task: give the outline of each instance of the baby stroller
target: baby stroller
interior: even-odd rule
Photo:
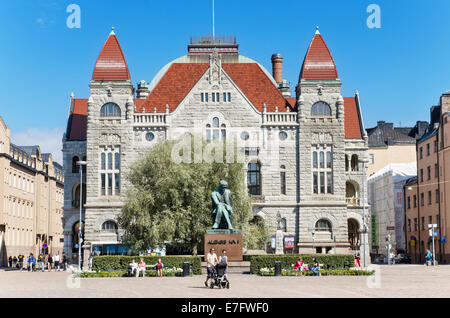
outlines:
[[[230,285],[228,280],[225,274],[225,271],[227,267],[227,265],[225,262],[221,262],[216,265],[215,269],[214,282],[209,286],[213,289],[216,285],[219,289],[224,288],[230,289]]]

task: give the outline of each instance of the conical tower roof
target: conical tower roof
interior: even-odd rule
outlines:
[[[122,81],[131,80],[129,71],[124,55],[114,31],[112,31],[108,37],[102,49],[96,62],[95,67],[93,73],[92,80],[97,81]]]
[[[300,80],[334,80],[338,79],[337,69],[335,63],[331,54],[326,44],[319,31],[317,30],[311,42],[307,52],[304,59],[300,75]]]

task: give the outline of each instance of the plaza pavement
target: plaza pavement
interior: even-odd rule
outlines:
[[[203,286],[205,276],[149,278],[83,278],[78,281],[73,280],[69,272],[52,272],[0,271],[0,297],[61,297],[65,298],[80,297],[125,297],[129,298],[150,297],[165,297],[196,298],[211,297],[238,298],[242,297],[255,298],[264,298],[271,297],[280,298],[335,297],[344,298],[387,297],[450,297],[450,265],[441,265],[437,267],[427,267],[423,265],[380,265],[377,276],[358,276],[284,277],[263,277],[245,274],[229,274],[231,288],[228,290],[210,289]]]

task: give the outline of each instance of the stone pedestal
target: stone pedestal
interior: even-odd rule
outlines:
[[[281,230],[277,230],[276,233],[276,241],[275,254],[282,254],[284,253],[283,242],[283,232]]]
[[[205,258],[210,249],[214,248],[219,259],[222,252],[225,248],[228,257],[228,261],[242,261],[242,256],[243,252],[242,245],[242,235],[240,231],[236,230],[207,230],[204,239],[204,244]]]

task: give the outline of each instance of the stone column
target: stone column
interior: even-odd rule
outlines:
[[[283,254],[283,234],[281,230],[277,230],[276,233],[276,245],[275,254]]]

